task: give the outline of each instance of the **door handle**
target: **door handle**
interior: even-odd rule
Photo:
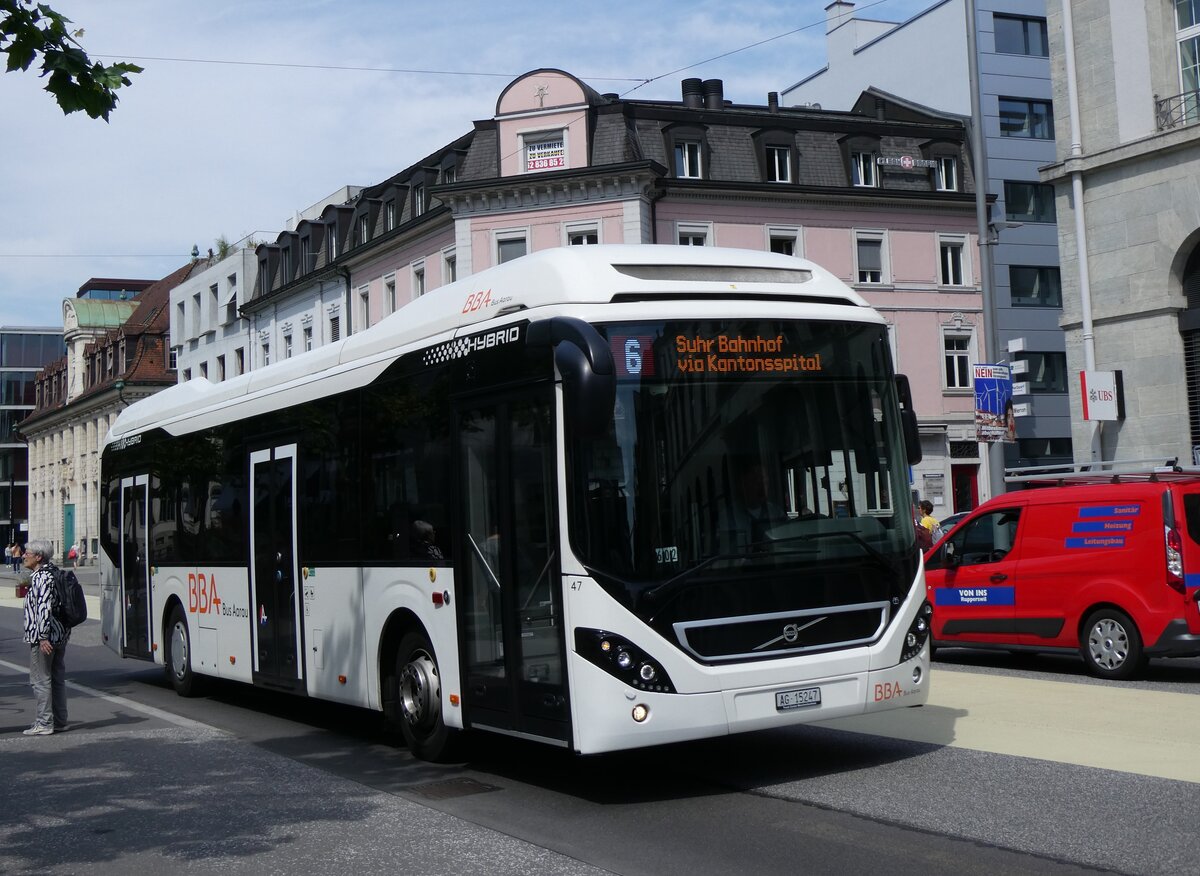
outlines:
[[[1008,576],[1003,573],[995,573],[990,576],[990,582],[997,584],[1007,580]]]

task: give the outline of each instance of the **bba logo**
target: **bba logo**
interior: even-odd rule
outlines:
[[[217,593],[215,575],[210,577],[203,574],[188,573],[188,609],[190,613],[207,614],[211,612],[216,613],[220,611],[221,601]]]
[[[906,695],[899,683],[884,682],[874,684],[874,702],[883,702],[902,697]]]

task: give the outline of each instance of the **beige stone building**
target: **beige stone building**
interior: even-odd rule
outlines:
[[[1054,86],[1057,162],[1041,170],[1042,183],[1052,186],[1058,223],[1075,461],[1174,458],[1186,465],[1200,460],[1200,213],[1200,0],[1071,0],[1047,4]],[[1120,371],[1124,389],[1125,419],[1098,423],[1083,420],[1080,371]]]

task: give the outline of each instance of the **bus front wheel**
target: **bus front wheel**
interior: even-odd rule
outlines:
[[[424,760],[436,762],[452,759],[457,733],[446,726],[443,720],[439,671],[434,650],[424,632],[412,631],[402,638],[397,654],[396,674],[397,678],[397,719],[406,744],[413,755]]]

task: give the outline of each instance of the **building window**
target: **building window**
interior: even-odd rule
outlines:
[[[218,284],[212,284],[209,289],[209,303],[210,321],[215,324],[218,317]]]
[[[417,298],[425,294],[426,288],[424,262],[416,263],[412,266],[412,286],[413,298]]]
[[[425,194],[425,189],[424,185],[418,184],[413,187],[413,217],[421,215],[425,212],[426,207]]]
[[[957,166],[956,158],[948,156],[940,156],[935,159],[935,186],[937,191],[958,191]]]
[[[1014,359],[1028,361],[1028,367],[1024,374],[1024,380],[1028,381],[1031,393],[1063,393],[1067,392],[1066,363],[1065,353],[1051,352],[1021,352],[1014,355]]]
[[[702,145],[700,141],[686,140],[675,142],[674,150],[675,172],[677,178],[694,178],[698,179],[703,177],[702,158]]]
[[[945,389],[971,389],[973,385],[971,378],[970,355],[970,345],[971,339],[969,335],[943,334],[944,371],[945,383]]]
[[[299,258],[298,273],[302,275],[313,268],[313,261],[311,257],[310,239],[306,236],[299,239]]]
[[[191,369],[185,369],[182,374],[182,381],[185,382],[190,381],[192,376]]]
[[[291,254],[290,247],[284,247],[281,251],[281,277],[280,281],[281,285],[287,284],[292,279]]]
[[[230,297],[225,307],[225,324],[227,325],[236,321],[238,317],[238,307],[236,297],[236,292],[232,292]]]
[[[178,357],[180,349],[179,347],[171,347],[169,353],[169,359],[168,368],[171,370],[176,370],[178,363]]]
[[[1004,186],[1006,216],[1007,220],[1036,223],[1052,223],[1056,221],[1056,216],[1053,186],[1047,184],[1005,181]]]
[[[559,130],[523,138],[525,157],[524,173],[567,168],[565,138],[563,131]]]
[[[270,364],[270,345],[268,341],[264,341],[261,345],[261,363],[264,367]]]
[[[369,300],[369,286],[361,286],[358,291],[358,296],[359,302],[357,316],[359,331],[366,329],[370,323]]]
[[[691,225],[679,224],[677,227],[677,240],[680,245],[697,246],[704,246],[709,244],[710,228],[706,225]]]
[[[862,187],[877,187],[876,162],[876,152],[851,152],[851,181],[853,186]]]
[[[443,278],[445,283],[449,283],[454,282],[457,278],[457,267],[456,250],[450,249],[443,252]]]
[[[768,247],[770,252],[791,256],[801,256],[800,235],[800,229],[796,227],[767,227]]]
[[[185,303],[183,300],[176,303],[176,318],[173,333],[177,340],[182,340],[187,330]]]
[[[305,352],[310,352],[313,348],[313,332],[311,326],[303,327],[302,334],[303,343]]]
[[[243,348],[240,347],[235,349],[235,376],[243,374],[245,371],[245,354]]]
[[[389,200],[384,204],[385,220],[385,230],[389,231],[395,228],[396,224],[396,206],[394,200]]]
[[[1010,293],[1013,306],[1048,307],[1061,308],[1062,304],[1060,271],[1058,267],[1014,266],[1009,267]]]
[[[786,146],[776,146],[768,145],[766,149],[767,169],[767,182],[787,183],[791,182],[791,149]]]
[[[369,215],[361,215],[358,221],[358,240],[361,245],[369,240],[370,228]]]
[[[1073,459],[1072,443],[1070,438],[1032,438],[1017,440],[1020,458],[1036,463],[1070,463]]]
[[[199,368],[200,372],[200,376],[205,379],[209,378],[208,377],[208,367],[207,362],[201,362]]]
[[[884,257],[883,251],[884,239],[882,232],[857,232],[856,237],[856,260],[857,282],[861,284],[879,284],[884,282],[884,273],[883,269]]]
[[[939,241],[940,253],[940,266],[939,283],[944,286],[965,286],[965,241],[961,239],[949,239],[943,238]]]
[[[1047,27],[1046,20],[1042,18],[1032,18],[993,14],[995,49],[997,53],[1048,57]]]
[[[999,102],[1000,126],[1001,136],[1040,139],[1053,139],[1054,133],[1052,106],[1050,101],[1005,97],[1000,97]]]
[[[328,244],[327,248],[328,254],[328,261],[332,261],[339,257],[337,230],[336,222],[328,224],[327,235]]]
[[[289,359],[292,357],[293,347],[293,343],[291,334],[286,334],[283,338],[284,346],[283,359]]]
[[[598,229],[594,227],[589,228],[583,228],[567,229],[567,239],[568,245],[576,246],[581,245],[594,245],[598,244]]]
[[[224,355],[219,355],[216,360],[217,368],[217,380],[223,382],[226,378],[226,360]]]
[[[201,336],[201,293],[197,292],[192,297],[192,309],[191,332],[190,337],[197,338]]]
[[[329,333],[331,342],[337,342],[340,338],[340,318],[336,316],[330,318],[329,323]]]
[[[527,253],[527,243],[524,234],[517,236],[497,237],[497,263],[501,264],[523,256]]]
[[[396,284],[394,275],[390,275],[384,279],[384,303],[385,313],[389,314],[395,312],[396,308]]]
[[[453,164],[445,167],[441,171],[441,183],[444,185],[454,183],[456,180],[456,168]]]

